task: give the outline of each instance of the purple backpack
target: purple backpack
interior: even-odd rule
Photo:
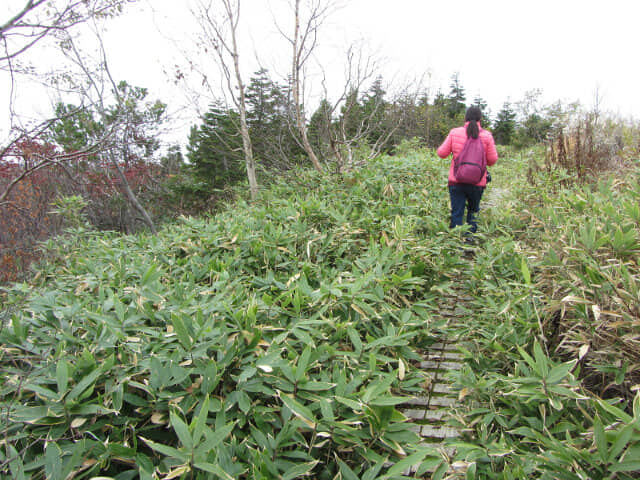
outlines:
[[[464,184],[477,184],[482,179],[487,167],[486,154],[483,143],[479,137],[475,139],[468,136],[461,152],[454,161],[454,175],[456,182]]]

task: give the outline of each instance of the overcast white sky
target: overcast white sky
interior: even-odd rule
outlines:
[[[320,32],[316,59],[336,85],[341,79],[347,45],[360,41],[382,61],[382,74],[385,80],[400,84],[409,79],[424,77],[424,85],[434,93],[440,88],[448,94],[451,75],[457,71],[469,101],[479,95],[487,101],[494,117],[505,101],[517,102],[531,89],[542,89],[542,103],[579,101],[587,108],[592,107],[597,90],[605,110],[625,116],[640,117],[640,64],[638,60],[640,0],[539,0],[527,2],[508,0],[341,0],[342,7],[332,12]],[[184,52],[192,51],[191,38],[197,31],[189,12],[189,0],[142,0],[139,4],[127,7],[125,15],[110,24],[107,45],[111,67],[116,77],[138,86],[148,87],[152,96],[166,102],[174,112],[187,100],[170,79],[176,65],[188,71]],[[287,75],[290,52],[275,24],[290,32],[292,20],[287,0],[242,0],[240,29],[244,38],[240,53],[243,67],[249,75],[262,64],[275,75]],[[319,76],[311,74],[312,89],[320,90]],[[198,120],[191,112],[181,128]],[[28,103],[29,99],[24,93],[17,99]],[[46,110],[40,99],[39,109]],[[192,61],[202,59],[193,54]]]

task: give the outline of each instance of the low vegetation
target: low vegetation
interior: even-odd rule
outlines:
[[[466,478],[636,478],[640,467],[640,398],[635,390],[638,382],[639,229],[637,163],[621,178],[606,173],[595,183],[574,183],[567,169],[531,169],[528,157],[505,150],[488,189],[473,258],[466,256],[460,233],[447,230],[446,165],[429,152],[403,146],[396,157],[384,157],[341,177],[297,171],[263,191],[257,203],[238,202],[210,219],[184,218],[155,235],[124,236],[77,229],[45,245],[47,259],[31,282],[5,286],[0,360],[4,374],[0,393],[1,434],[0,469],[3,478],[253,478],[401,478],[408,465],[420,465],[417,476],[443,478],[449,465],[463,466]],[[461,430],[454,458],[422,446],[398,406],[410,396],[420,395],[430,378],[416,367],[422,352],[441,335],[461,335],[467,365],[455,377],[461,403],[449,420]],[[448,327],[439,322],[438,304],[443,291],[459,292],[461,321]],[[533,150],[530,158],[543,158],[542,151]]]

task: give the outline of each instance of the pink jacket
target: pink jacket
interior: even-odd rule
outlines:
[[[462,150],[467,138],[466,132],[467,122],[465,126],[452,129],[443,143],[437,150],[438,156],[444,159],[451,154],[453,154],[449,171],[448,180],[449,185],[456,185],[454,174],[454,160]],[[479,137],[484,145],[488,166],[494,165],[498,159],[498,155],[492,134],[488,131],[479,127]],[[486,187],[486,172],[481,181],[476,184],[477,186]]]

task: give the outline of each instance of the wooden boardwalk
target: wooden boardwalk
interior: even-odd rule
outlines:
[[[428,446],[438,450],[444,459],[449,462],[455,452],[453,448],[446,445],[445,441],[449,438],[459,437],[459,431],[446,422],[452,408],[458,404],[458,394],[452,387],[446,374],[452,370],[459,370],[462,366],[462,357],[454,344],[436,343],[431,346],[420,366],[431,377],[431,383],[423,396],[414,397],[407,401],[400,409],[410,420],[414,424],[413,429],[422,439],[421,445]],[[415,466],[404,473],[410,475],[415,473],[419,466]]]

